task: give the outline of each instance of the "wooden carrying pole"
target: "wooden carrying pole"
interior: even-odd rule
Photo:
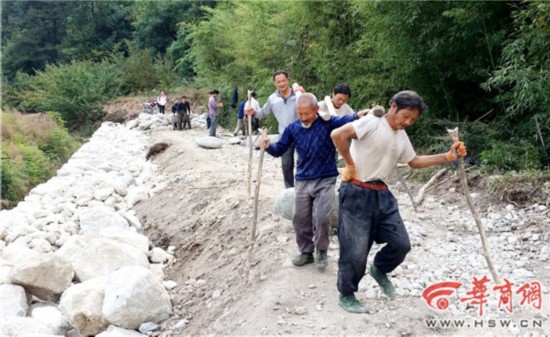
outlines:
[[[251,115],[247,115],[248,134],[249,140],[249,148],[248,169],[247,173],[248,181],[248,185],[247,190],[249,199],[251,196],[252,174],[252,162],[253,152],[252,129],[252,117]],[[247,94],[248,102],[248,107],[252,107],[252,94],[251,96],[252,91],[248,90]]]
[[[254,205],[252,221],[248,251],[248,255],[247,260],[245,274],[245,280],[248,285],[249,282],[249,275],[254,253],[254,249],[256,233],[256,229],[258,214],[258,203],[262,172],[263,164],[263,159],[265,151],[262,147],[260,153],[258,166],[258,170],[255,188],[254,199]],[[267,129],[261,129],[261,135],[263,138],[267,138]]]
[[[483,249],[483,253],[490,271],[496,284],[501,284],[501,280],[494,267],[492,261],[483,224],[481,223],[480,218],[472,202],[467,182],[466,174],[464,169],[463,158],[457,155],[458,166],[461,182],[468,207],[469,207],[479,231],[481,238],[482,245]],[[459,141],[458,131],[458,127],[452,130],[447,130],[449,134],[453,141],[453,143]]]

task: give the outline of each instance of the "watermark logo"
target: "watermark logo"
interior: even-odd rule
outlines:
[[[478,315],[482,318],[484,307],[491,296],[498,296],[498,308],[504,308],[508,313],[513,313],[514,294],[519,298],[519,306],[531,306],[540,311],[542,307],[542,291],[540,282],[535,281],[518,286],[514,289],[514,284],[507,279],[503,279],[503,284],[494,286],[490,289],[488,285],[491,281],[486,275],[480,278],[473,277],[470,290],[466,292],[465,296],[459,298],[460,302],[468,302],[472,305],[478,307]],[[463,284],[459,282],[447,281],[432,284],[423,290],[422,297],[431,309],[444,311],[450,306],[449,297],[453,295]]]

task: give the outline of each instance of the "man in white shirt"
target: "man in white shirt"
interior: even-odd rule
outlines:
[[[337,286],[340,293],[339,303],[346,311],[356,313],[367,313],[365,306],[355,298],[359,283],[365,273],[368,254],[373,243],[386,244],[376,255],[373,264],[369,269],[369,273],[381,287],[384,293],[392,299],[395,295],[395,289],[386,274],[392,271],[403,262],[411,248],[407,232],[399,213],[397,201],[384,182],[398,163],[406,163],[412,168],[421,168],[456,160],[458,156],[465,157],[467,152],[463,142],[454,142],[449,152],[435,155],[417,156],[405,130],[419,118],[425,106],[421,97],[415,91],[401,91],[391,98],[389,112],[381,118],[370,115],[338,128],[331,133],[332,140],[345,161],[346,165],[342,172],[342,182],[339,193],[338,235],[340,246],[339,268]],[[348,139],[352,139],[351,146]]]

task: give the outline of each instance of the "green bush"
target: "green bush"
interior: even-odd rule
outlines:
[[[18,171],[17,166],[16,168],[13,161],[5,152],[2,148],[1,173],[1,198],[4,204],[9,207],[16,201],[23,199],[27,191],[22,179],[21,175],[17,173]]]
[[[57,66],[48,65],[44,71],[39,72],[33,77],[26,75],[18,74],[15,84],[17,95],[16,100],[20,102],[20,107],[28,111],[58,111],[71,129],[78,129],[81,125],[101,119],[104,115],[102,108],[106,101],[119,95],[120,91],[120,71],[112,64],[106,62],[96,63],[85,61],[75,61],[70,64]]]
[[[16,111],[2,112],[2,134],[1,151],[2,155],[1,166],[2,206],[11,207],[24,198],[27,193],[35,186],[51,178],[55,173],[56,169],[66,162],[78,147],[78,142],[74,140],[63,126],[63,121],[59,113],[50,112],[46,114],[22,115]]]
[[[481,154],[481,158],[486,171],[501,171],[514,170],[516,171],[534,169],[539,169],[541,164],[539,159],[540,157],[536,147],[524,140],[521,140],[516,143],[510,142],[506,143],[501,141],[493,141],[490,146],[490,149],[484,150]]]

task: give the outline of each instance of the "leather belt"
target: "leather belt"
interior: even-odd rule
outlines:
[[[355,179],[353,179],[349,181],[349,182],[355,185],[373,190],[380,191],[385,190],[388,188],[386,184],[383,181],[379,180],[364,182],[360,182],[362,181]]]

